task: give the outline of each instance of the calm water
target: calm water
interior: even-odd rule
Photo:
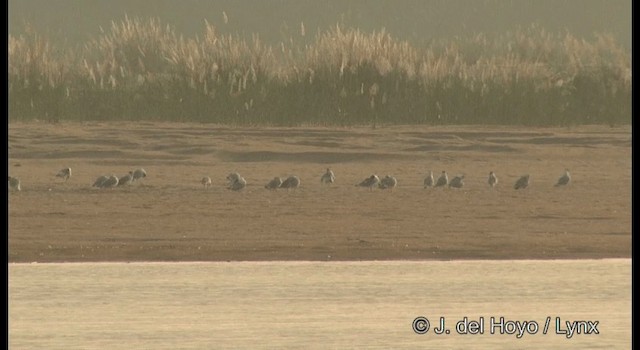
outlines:
[[[11,349],[198,349],[228,348],[325,349],[401,348],[498,349],[527,348],[626,349],[631,347],[631,259],[609,260],[401,262],[281,262],[9,264],[9,344]],[[529,321],[530,335],[500,334],[497,325],[491,335],[490,317],[504,317],[505,321]],[[477,321],[484,317],[484,334],[462,335],[456,331],[456,323],[465,317]],[[431,320],[431,329],[420,336],[412,330],[412,322],[419,315]],[[581,333],[568,338],[566,321],[584,321]],[[450,334],[435,335],[433,331],[442,315]],[[584,334],[597,321],[598,334]],[[548,316],[551,322],[546,335],[542,332]],[[515,323],[504,324],[512,332]],[[556,327],[556,317],[560,317],[560,327]]]

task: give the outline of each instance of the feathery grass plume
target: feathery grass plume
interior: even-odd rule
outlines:
[[[9,35],[9,120],[47,119],[88,120],[146,120],[191,121],[246,125],[303,125],[471,124],[529,125],[628,124],[631,120],[631,52],[616,42],[611,35],[599,33],[589,40],[576,37],[569,33],[550,33],[537,24],[496,35],[479,34],[431,41],[421,48],[394,37],[384,29],[367,33],[341,24],[319,33],[311,41],[301,40],[309,35],[301,21],[299,31],[283,33],[282,41],[276,46],[266,45],[256,33],[249,38],[219,33],[214,24],[205,21],[202,34],[185,38],[157,18],[125,17],[79,47],[69,48],[56,47],[32,29],[19,36]],[[229,21],[223,12],[223,22]]]

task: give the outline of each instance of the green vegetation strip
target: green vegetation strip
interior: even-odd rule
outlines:
[[[484,34],[445,41],[433,41],[426,47],[415,47],[383,31],[368,33],[336,26],[318,35],[311,44],[302,46],[295,37],[274,47],[264,44],[256,34],[251,40],[217,33],[213,25],[205,23],[204,32],[192,39],[176,35],[174,29],[157,19],[125,18],[82,46],[74,48],[56,48],[34,30],[18,37],[9,35],[9,121],[35,120],[134,120],[188,121],[246,125],[360,125],[399,124],[465,124],[528,125],[627,124],[631,122],[631,54],[608,35],[598,33],[591,42],[574,37],[569,33],[551,34],[536,25],[490,38]]]

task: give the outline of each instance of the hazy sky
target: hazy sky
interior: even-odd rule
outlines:
[[[419,43],[435,38],[443,38],[480,32],[502,32],[537,22],[551,31],[568,30],[577,36],[590,37],[595,31],[613,33],[623,45],[631,46],[631,0],[215,0],[8,0],[9,33],[20,33],[26,20],[42,33],[56,39],[65,38],[72,42],[83,40],[99,33],[99,26],[107,28],[112,20],[121,20],[124,16],[159,17],[164,23],[171,24],[179,32],[189,36],[202,32],[204,18],[216,25],[221,32],[248,34],[258,32],[264,40],[277,42],[293,33],[299,33],[300,22],[304,22],[308,38],[312,38],[318,29],[324,30],[338,22],[367,31],[378,30],[384,27],[395,37]],[[223,11],[228,15],[228,24],[223,22]]]

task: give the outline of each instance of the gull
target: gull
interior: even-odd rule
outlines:
[[[530,176],[531,175],[527,174],[525,175],[524,175],[518,179],[514,186],[514,189],[519,190],[517,189],[522,189],[526,188],[529,184],[529,180]]]
[[[446,172],[446,171],[443,170],[435,185],[435,187],[437,187],[446,186],[448,183],[448,176]]]
[[[133,172],[130,171],[129,173],[119,178],[118,181],[117,186],[120,186],[129,185],[134,181],[133,178]]]
[[[19,178],[8,176],[8,184],[10,189],[15,189],[13,190],[21,191],[21,183]]]
[[[397,180],[394,176],[387,175],[382,179],[381,179],[379,184],[379,188],[384,189],[393,189],[397,184]]]
[[[109,179],[109,176],[105,175],[101,175],[103,176],[98,177],[93,184],[92,187],[96,187],[101,188],[105,181]]]
[[[275,190],[281,186],[283,182],[281,178],[279,177],[274,177],[270,182],[265,185],[265,188],[273,190]]]
[[[374,174],[371,175],[371,176],[365,179],[360,183],[355,186],[359,187],[367,187],[371,190],[380,183],[380,180],[378,176]]]
[[[66,181],[71,177],[72,173],[71,168],[62,168],[56,175],[56,177],[59,177],[64,178],[65,182]]]
[[[449,187],[458,188],[462,188],[464,185],[464,181],[463,183],[464,177],[464,175],[457,175],[459,176],[455,176],[449,183]]]
[[[119,178],[114,174],[113,173],[110,177],[103,182],[102,183],[100,187],[103,188],[110,188],[118,186],[119,180]]]
[[[210,185],[211,187],[212,182],[211,178],[208,176],[206,176],[202,178],[201,183],[204,187],[206,190]]]
[[[327,168],[325,173],[322,175],[321,179],[321,183],[325,184],[329,184],[334,183],[335,179],[335,175],[334,174],[330,169],[331,168]]]
[[[491,187],[495,187],[496,186],[498,182],[498,178],[497,177],[493,171],[490,171],[488,179],[488,183]]]
[[[146,171],[142,168],[138,168],[132,172],[132,181],[136,181],[147,176],[147,175]]]
[[[434,185],[433,171],[429,171],[429,175],[424,179],[424,188],[431,187]]]
[[[570,183],[571,179],[571,177],[568,169],[565,169],[565,173],[560,177],[558,181],[554,186],[556,187],[560,186],[567,185]]]
[[[300,183],[300,179],[296,176],[289,176],[288,178],[283,181],[280,187],[290,189],[290,188],[295,189],[299,187]]]
[[[246,181],[239,173],[235,172],[231,173],[227,176],[227,180],[229,180],[229,189],[234,191],[238,191],[246,187]]]

